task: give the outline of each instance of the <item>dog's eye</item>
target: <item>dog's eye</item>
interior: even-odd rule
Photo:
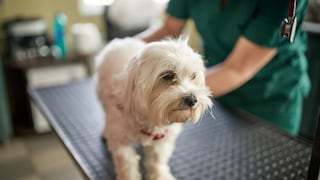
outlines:
[[[176,78],[176,73],[172,72],[168,73],[166,73],[162,75],[162,79],[168,81],[174,81]]]
[[[193,73],[190,78],[192,79],[190,80],[194,80],[196,77],[196,73]]]

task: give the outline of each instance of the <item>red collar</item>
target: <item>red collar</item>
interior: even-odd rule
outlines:
[[[141,128],[140,132],[145,135],[154,137],[152,138],[154,141],[159,140],[165,137],[167,132],[168,132],[168,129],[166,129],[162,132],[154,134],[153,134],[150,132],[146,131],[142,129]]]

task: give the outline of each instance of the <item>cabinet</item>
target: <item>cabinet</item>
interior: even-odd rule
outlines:
[[[89,55],[76,55],[61,59],[36,59],[21,61],[5,60],[4,63],[5,71],[6,75],[7,91],[10,107],[10,113],[14,132],[16,135],[47,132],[51,129],[42,114],[30,100],[27,90],[29,88],[34,88],[43,87],[67,83],[67,82],[78,79],[82,79],[92,74],[91,68],[90,57]]]

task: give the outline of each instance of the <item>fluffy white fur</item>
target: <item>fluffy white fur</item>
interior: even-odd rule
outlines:
[[[182,124],[189,120],[197,122],[203,114],[212,104],[210,97],[210,92],[205,85],[205,69],[203,61],[200,55],[194,52],[187,44],[187,40],[183,39],[173,40],[166,40],[147,44],[139,40],[131,38],[115,39],[107,45],[96,58],[101,62],[98,69],[98,84],[97,89],[99,98],[106,113],[106,123],[104,135],[107,140],[109,151],[111,152],[116,173],[118,180],[138,180],[142,177],[139,171],[139,162],[140,158],[134,149],[133,145],[140,142],[144,148],[146,178],[152,180],[171,180],[176,178],[171,174],[168,163],[175,146],[175,141],[182,129]],[[160,138],[154,138],[160,135]]]

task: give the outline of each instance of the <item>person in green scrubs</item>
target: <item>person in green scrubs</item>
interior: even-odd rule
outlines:
[[[307,0],[297,0],[296,15],[298,22],[295,40],[290,44],[287,38],[279,38],[281,21],[288,15],[289,0],[248,0],[244,1],[228,0],[170,0],[166,9],[167,15],[161,27],[140,33],[136,37],[148,42],[159,40],[165,37],[178,37],[182,32],[188,19],[192,19],[202,39],[205,59],[208,68],[206,82],[210,88],[215,99],[232,108],[241,109],[269,122],[294,135],[298,134],[301,120],[303,100],[308,94],[310,87],[309,78],[307,72],[307,61],[305,56],[306,44],[306,33],[301,28],[307,5]]]

